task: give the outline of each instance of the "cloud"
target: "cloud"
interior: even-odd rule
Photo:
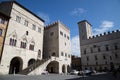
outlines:
[[[93,29],[94,35],[101,34],[99,33],[103,33],[110,30],[114,25],[114,22],[105,20],[106,21],[103,21],[101,25],[97,28]]]
[[[45,22],[46,24],[50,23],[50,18],[48,14],[42,12],[38,12],[38,16],[42,18],[44,21],[45,19]]]
[[[80,48],[79,39],[79,35],[74,36],[71,40],[71,44],[72,54],[78,56],[80,56]]]
[[[86,10],[82,8],[75,8],[70,14],[75,16],[79,16],[84,13],[86,12]]]

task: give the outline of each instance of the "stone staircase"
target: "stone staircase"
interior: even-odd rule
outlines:
[[[44,63],[48,61],[49,60],[51,59],[41,59],[43,60],[38,60],[34,63],[29,66],[23,70],[17,73],[17,74],[21,74],[26,75],[33,71]]]

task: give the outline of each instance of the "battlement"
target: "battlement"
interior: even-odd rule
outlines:
[[[71,30],[66,26],[59,20],[57,21],[56,21],[45,26],[45,29],[48,29],[54,27],[56,25],[57,25],[61,24],[64,29],[68,31]]]
[[[111,31],[110,33],[110,31],[102,33],[102,34],[97,35],[90,37],[89,38],[89,39],[102,37],[104,36],[108,36],[115,33],[120,33],[120,30],[114,30],[116,31]]]
[[[56,21],[45,26],[45,30],[46,29],[50,28],[56,25],[58,25],[59,21],[60,20]]]

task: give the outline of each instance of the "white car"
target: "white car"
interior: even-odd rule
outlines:
[[[43,71],[42,74],[46,75],[47,73],[48,75],[48,71]]]
[[[75,70],[73,70],[69,73],[73,75],[78,75],[79,71]]]

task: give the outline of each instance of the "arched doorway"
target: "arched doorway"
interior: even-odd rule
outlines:
[[[14,57],[11,61],[10,63],[9,74],[15,74],[21,71],[22,69],[23,64],[23,60],[19,57]]]
[[[62,68],[62,72],[65,73],[65,65],[63,65]]]
[[[49,63],[46,68],[49,73],[59,73],[59,62],[55,61],[53,61]]]
[[[28,66],[33,65],[31,64],[35,63],[35,59],[30,59],[28,62]]]
[[[67,72],[70,73],[70,66],[68,64],[67,68]]]

